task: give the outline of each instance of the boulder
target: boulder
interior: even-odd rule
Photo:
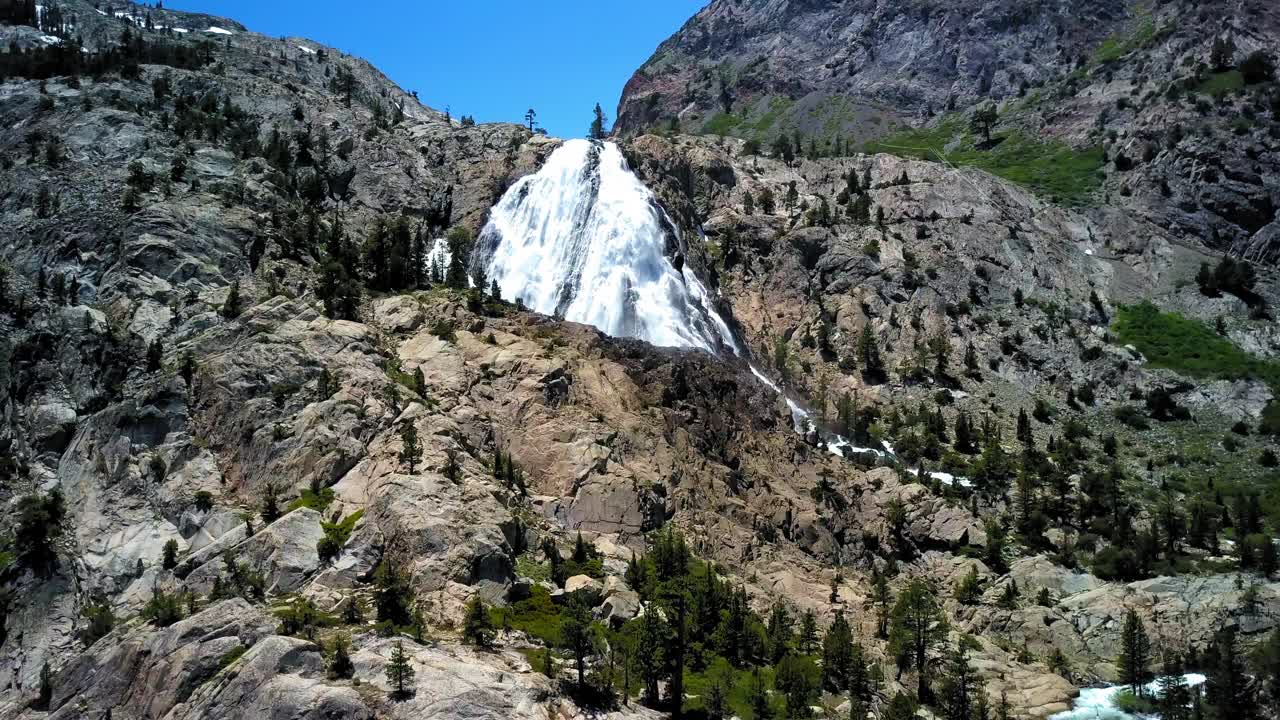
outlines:
[[[609,595],[594,611],[594,615],[597,619],[617,627],[632,619],[638,615],[641,603],[640,596],[635,592],[628,590],[619,590]]]

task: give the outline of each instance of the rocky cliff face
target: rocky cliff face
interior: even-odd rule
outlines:
[[[1278,194],[1264,169],[1277,163],[1274,116],[1280,100],[1272,84],[1248,73],[1244,61],[1254,52],[1274,53],[1280,33],[1280,15],[1270,3],[1251,2],[1131,4],[1126,2],[940,3],[725,1],[713,2],[663,45],[627,84],[618,109],[617,133],[627,136],[653,130],[737,136],[769,145],[780,136],[795,137],[801,154],[810,142],[819,154],[844,154],[880,137],[887,139],[869,149],[965,164],[969,110],[989,102],[998,110],[995,138],[1055,138],[1080,151],[1101,150],[1098,183],[1089,183],[1088,202],[1128,208],[1167,230],[1256,261],[1274,261]],[[1008,177],[1027,177],[1012,169]]]
[[[1008,98],[1029,85],[1038,85],[1074,67],[1076,59],[1129,19],[1128,3],[1115,0],[1068,3],[1051,0],[1026,3],[976,2],[808,2],[801,0],[716,0],[690,19],[679,32],[662,44],[626,85],[618,112],[617,131],[627,134],[670,124],[695,132],[708,123],[732,121],[767,131],[798,129],[807,134],[850,134],[862,140],[880,134],[895,123],[913,124],[948,107],[966,106],[983,97]]]

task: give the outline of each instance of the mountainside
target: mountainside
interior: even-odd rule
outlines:
[[[1196,3],[1062,2],[871,2],[809,3],[780,0],[716,0],[687,23],[628,82],[619,105],[616,131],[627,136],[650,130],[737,136],[776,150],[779,138],[792,138],[796,154],[831,156],[863,151],[892,153],[979,167],[1031,187],[1048,200],[1126,207],[1171,231],[1256,261],[1274,262],[1280,191],[1268,169],[1278,163],[1276,117],[1280,103],[1273,81],[1274,61],[1262,63],[1265,52],[1274,54],[1280,34],[1280,13],[1273,4],[1253,1]],[[991,104],[986,137],[969,125],[974,109]],[[1046,165],[1069,166],[1075,173],[1058,178]]]
[[[153,8],[72,1],[0,10],[0,304],[0,718],[462,718],[857,717],[1042,718],[1071,709],[1081,686],[1204,672],[1208,718],[1273,717],[1280,704],[1279,407],[1280,360],[1274,244],[1280,89],[1246,61],[1275,42],[1276,8],[1262,4],[997,3],[713,1],[627,85],[615,143],[560,140],[435,112],[363,61],[302,38],[265,38],[228,19]],[[987,97],[1000,101],[988,132],[971,118]],[[1142,645],[1147,668],[1117,662]]]
[[[768,134],[795,128],[807,135],[852,135],[859,141],[885,132],[880,127],[909,124],[952,106],[968,106],[981,97],[1010,98],[1027,85],[1039,85],[1071,69],[1079,58],[1127,18],[1127,6],[1120,0],[1005,2],[884,2],[877,0],[830,2],[795,0],[715,0],[692,18],[641,67],[627,84],[618,111],[617,131],[629,134],[675,122],[681,130],[726,126]]]

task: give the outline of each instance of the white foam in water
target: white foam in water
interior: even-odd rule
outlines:
[[[496,280],[505,299],[519,300],[535,311],[594,326],[612,336],[639,338],[657,346],[699,348],[715,353],[728,348],[735,355],[738,351],[729,328],[712,308],[705,287],[687,266],[678,269],[669,256],[669,241],[678,240],[677,231],[655,200],[653,193],[630,171],[619,148],[614,143],[571,140],[553,152],[540,171],[513,184],[493,210],[478,244],[479,258],[489,280]]]
[[[1115,701],[1126,686],[1109,686],[1100,688],[1084,688],[1075,700],[1072,709],[1050,716],[1049,720],[1138,720],[1138,717],[1122,711],[1115,706]],[[1183,676],[1184,683],[1190,688],[1206,683],[1206,676],[1196,673],[1190,673]],[[1150,683],[1145,686],[1148,695],[1156,698],[1159,694],[1159,680]],[[1141,718],[1158,718],[1158,716],[1145,716]]]

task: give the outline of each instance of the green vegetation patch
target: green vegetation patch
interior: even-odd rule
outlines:
[[[790,110],[794,103],[790,98],[782,97],[774,97],[769,100],[768,109],[762,116],[751,125],[759,137],[767,133],[777,124],[778,120]]]
[[[1231,70],[1219,73],[1212,73],[1196,87],[1195,92],[1214,97],[1218,97],[1244,88],[1245,84],[1243,74],[1238,70]]]
[[[1118,32],[1103,40],[1095,50],[1091,59],[1093,64],[1102,65],[1119,59],[1134,50],[1144,46],[1156,38],[1160,33],[1148,9],[1140,9],[1137,26],[1132,32]]]
[[[752,718],[751,692],[754,681],[753,670],[735,667],[720,656],[716,656],[705,670],[697,673],[687,668],[684,677],[684,689],[688,696],[683,706],[686,713],[693,715],[706,711],[705,702],[714,679],[718,677],[727,682],[728,692],[727,703],[732,715],[741,718]],[[770,705],[773,709],[773,717],[784,717],[785,706],[781,693],[770,694]],[[766,688],[774,688],[774,667],[765,665],[759,668],[760,678]]]
[[[518,576],[530,578],[536,582],[547,581],[551,580],[551,571],[549,563],[543,562],[538,562],[529,555],[525,554],[518,557],[516,561],[516,572]]]
[[[865,151],[869,153],[885,153],[960,166],[974,167],[1028,188],[1036,194],[1067,205],[1085,204],[1101,184],[1104,153],[1100,147],[1078,150],[1060,141],[1041,141],[1016,131],[992,135],[996,145],[988,150],[977,148],[963,116],[954,113],[932,127],[906,130],[866,144]]]
[[[1145,301],[1137,305],[1119,308],[1112,328],[1120,342],[1134,345],[1147,359],[1150,366],[1172,370],[1192,377],[1235,380],[1240,379],[1261,379],[1275,388],[1280,388],[1280,364],[1260,359],[1247,353],[1202,323],[1175,313],[1160,312],[1154,305]]]
[[[733,114],[721,113],[713,117],[704,124],[702,131],[705,134],[724,135],[730,135],[734,129],[741,125],[743,121],[739,116]]]
[[[243,645],[238,645],[223,655],[219,660],[218,669],[224,669],[228,667],[245,654],[249,648]]]
[[[505,625],[527,634],[548,646],[559,645],[561,624],[561,609],[552,601],[549,591],[541,585],[534,585],[530,597],[511,604],[508,608],[494,608],[490,610],[494,625],[498,627]]]
[[[340,547],[346,543],[358,522],[363,515],[364,510],[360,509],[337,522],[332,522],[322,521],[322,527],[326,536],[330,538],[337,543]]]
[[[308,488],[303,491],[298,498],[293,501],[287,508],[286,513],[301,508],[308,508],[320,512],[324,512],[334,500],[335,496],[334,491],[329,488],[323,488],[317,493]]]

